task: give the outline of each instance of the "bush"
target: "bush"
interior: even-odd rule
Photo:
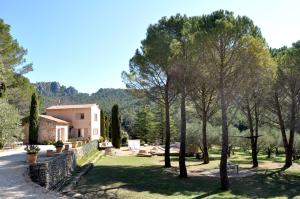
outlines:
[[[85,143],[89,143],[91,140],[89,137],[84,139]]]
[[[104,142],[105,140],[101,135],[98,141],[100,143]]]
[[[60,140],[59,140],[53,144],[55,147],[63,147],[64,145],[64,143]]]
[[[36,145],[27,145],[24,149],[27,153],[28,154],[37,154],[40,150],[40,148]]]
[[[128,134],[126,131],[122,131],[122,137],[121,142],[122,140],[122,145],[124,145],[128,144],[129,135]]]
[[[77,141],[77,139],[75,138],[70,138],[72,139],[67,140],[72,143],[76,143]]]
[[[45,140],[43,144],[46,145],[53,145],[55,142],[55,140],[46,140],[46,142]]]

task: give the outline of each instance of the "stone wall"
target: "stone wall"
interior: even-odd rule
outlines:
[[[98,149],[98,141],[96,140],[94,140],[90,142],[87,144],[85,144],[82,146],[71,150],[75,152],[77,160],[78,159],[79,159],[90,152],[95,149]]]
[[[73,172],[76,168],[76,157],[74,152],[72,151],[66,151],[62,153],[50,158],[48,158],[37,163],[29,166],[29,174],[32,181],[49,190],[53,190],[54,189],[64,182],[67,177],[72,175],[72,170]]]
[[[78,148],[67,151],[62,152],[64,153],[57,154],[53,157],[43,158],[39,158],[38,163],[29,166],[29,174],[32,181],[49,190],[55,189],[65,182],[68,177],[72,175],[72,171],[76,170],[76,159],[79,159],[93,150],[98,148],[98,142],[99,141],[95,140]]]
[[[51,140],[55,141],[56,137],[56,123],[52,121],[50,121],[40,117],[39,120],[38,140],[38,143],[43,144],[44,144],[44,141],[48,141]],[[28,144],[29,142],[29,124],[27,123],[23,125],[24,138],[23,140],[24,144]]]

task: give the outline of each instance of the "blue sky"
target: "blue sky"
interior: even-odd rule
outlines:
[[[121,72],[128,69],[128,61],[133,55],[136,48],[140,47],[140,42],[145,36],[146,30],[149,24],[155,23],[163,16],[170,16],[179,13],[190,16],[207,14],[219,9],[226,9],[232,11],[237,15],[245,15],[251,18],[261,29],[264,36],[271,47],[280,47],[284,45],[288,45],[300,39],[300,28],[299,24],[300,16],[300,1],[294,0],[184,0],[153,0],[149,1],[143,0],[89,0],[85,1],[75,0],[0,0],[0,18],[4,19],[6,23],[11,25],[11,32],[21,45],[28,49],[27,61],[33,62],[34,71],[26,75],[32,82],[41,81],[57,81],[66,86],[73,86],[81,92],[93,93],[100,88],[124,88],[121,77]]]

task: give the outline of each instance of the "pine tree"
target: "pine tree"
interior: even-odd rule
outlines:
[[[112,143],[115,148],[120,148],[121,144],[121,131],[120,118],[118,105],[114,105],[112,108],[111,126],[112,128]]]
[[[141,139],[147,143],[152,143],[156,142],[157,138],[156,132],[154,129],[154,119],[153,114],[149,106],[144,106],[141,110],[137,112],[136,117],[136,121],[134,125],[134,137]]]
[[[165,117],[164,108],[162,105],[158,104],[154,107],[153,112],[153,130],[157,136],[157,143],[164,144],[165,140],[165,136],[164,138],[165,132]],[[172,111],[171,110],[170,121],[170,137],[171,143],[175,141],[178,141],[178,129],[175,123]]]
[[[153,126],[155,133],[156,131],[157,137],[156,143],[157,142],[161,144],[164,144],[165,140],[164,134],[165,130],[165,118],[164,107],[162,105],[158,104],[154,107],[153,111],[154,117],[153,116],[154,120],[153,122],[154,128]]]
[[[35,92],[32,94],[31,103],[30,111],[29,122],[29,143],[32,144],[37,144],[38,140],[38,136],[39,118],[39,104],[37,96]]]

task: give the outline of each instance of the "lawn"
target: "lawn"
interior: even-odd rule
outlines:
[[[187,179],[181,179],[177,177],[178,164],[177,157],[172,157],[172,163],[174,167],[167,169],[163,168],[163,157],[153,157],[147,158],[131,156],[120,156],[116,157],[106,156],[100,159],[89,173],[83,177],[76,188],[77,191],[93,198],[189,198],[292,198],[300,195],[300,170],[293,168],[281,173],[278,164],[284,159],[279,157],[276,161],[277,162],[266,160],[265,156],[261,155],[259,157],[262,167],[257,170],[257,174],[251,176],[240,178],[230,178],[231,190],[223,193],[219,188],[220,186],[218,177],[211,177],[200,175],[193,175],[191,171],[204,171],[218,168],[219,160],[219,156],[213,154],[211,163],[207,165],[202,165],[201,162],[193,158],[187,158],[187,168],[190,172],[190,177]],[[243,169],[251,167],[250,155],[239,152],[231,157],[230,161],[238,162]],[[266,169],[266,165],[271,168]]]

